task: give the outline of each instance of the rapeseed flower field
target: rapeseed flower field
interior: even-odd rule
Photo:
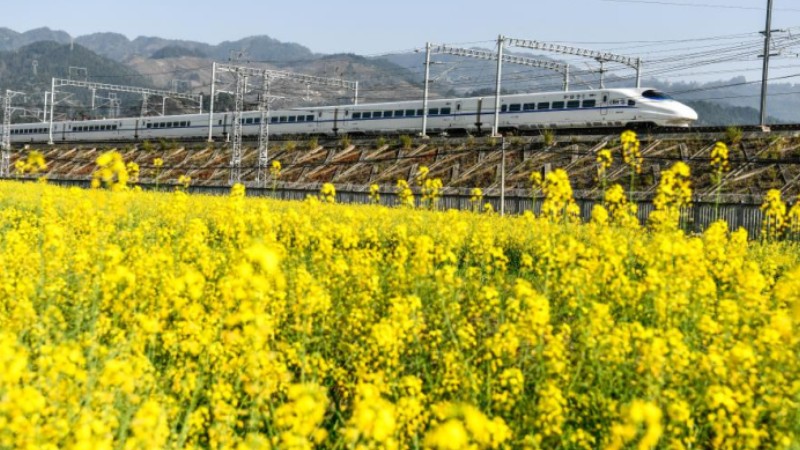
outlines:
[[[335,186],[325,186],[320,198],[295,203],[246,198],[243,186],[235,186],[230,197],[189,196],[184,192],[156,193],[125,189],[124,162],[105,156],[94,182],[110,189],[59,188],[42,183],[0,183],[0,448],[101,449],[211,448],[216,449],[489,449],[510,448],[583,449],[800,448],[800,252],[796,244],[775,240],[748,243],[747,234],[717,222],[702,235],[688,236],[678,228],[679,208],[687,201],[686,167],[669,170],[658,194],[659,212],[650,227],[639,226],[620,186],[611,186],[590,223],[577,223],[567,172],[559,171],[533,181],[547,199],[542,214],[508,218],[480,212],[481,190],[473,191],[474,212],[414,210],[408,183],[397,184],[406,201],[401,208],[335,205]],[[437,184],[426,190],[428,206],[435,204]]]

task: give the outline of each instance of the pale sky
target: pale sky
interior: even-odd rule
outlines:
[[[144,36],[194,40],[215,44],[252,35],[265,34],[282,41],[299,43],[318,53],[352,53],[374,55],[403,51],[424,46],[427,41],[467,46],[488,46],[500,33],[511,37],[561,43],[641,57],[645,60],[662,60],[670,55],[677,55],[671,67],[680,62],[682,54],[707,52],[710,59],[722,48],[744,47],[735,65],[711,70],[704,66],[685,69],[685,73],[707,73],[716,70],[711,79],[728,78],[740,74],[752,79],[760,77],[757,44],[759,31],[764,29],[767,0],[568,0],[434,1],[406,0],[393,2],[374,0],[325,1],[265,0],[238,2],[171,0],[139,0],[132,2],[113,2],[106,0],[40,0],[33,2],[5,1],[1,8],[0,25],[19,31],[45,26],[77,36],[102,31],[115,31],[132,38]],[[774,0],[775,10],[773,28],[791,29],[798,43],[784,50],[784,55],[775,59],[776,74],[800,72],[800,0]]]
[[[361,54],[373,54],[422,46],[426,42],[461,43],[491,40],[501,33],[513,37],[552,41],[597,43],[651,40],[671,40],[755,32],[764,29],[766,0],[616,0],[505,0],[494,2],[469,0],[449,1],[404,0],[395,2],[374,0],[322,1],[280,1],[268,0],[237,2],[170,0],[139,0],[131,2],[111,2],[107,0],[39,0],[34,2],[4,1],[1,10],[0,25],[19,31],[45,26],[66,31],[75,36],[101,31],[115,31],[132,38],[144,36],[197,40],[214,44],[251,35],[265,34],[283,41],[296,42],[322,53],[351,52]],[[800,0],[775,0],[774,27],[781,28],[800,26]]]

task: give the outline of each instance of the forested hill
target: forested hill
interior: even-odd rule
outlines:
[[[86,73],[78,75],[82,80],[87,74],[90,81],[114,84],[122,84],[147,87],[151,86],[149,79],[128,66],[101,56],[79,45],[61,44],[51,41],[45,41],[27,45],[15,51],[0,52],[0,90],[11,89],[32,94],[40,93],[50,89],[52,77],[69,78],[70,67],[86,68]]]

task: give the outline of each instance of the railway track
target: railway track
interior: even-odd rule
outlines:
[[[763,133],[762,127],[754,125],[742,125],[738,126],[671,127],[640,128],[636,131],[642,135],[653,136],[669,135],[676,136],[684,135],[693,137],[706,134],[726,133],[730,128],[735,128],[744,133]],[[580,128],[558,129],[552,130],[553,135],[558,137],[581,136],[609,136],[618,135],[630,128],[623,127],[599,127],[597,128]],[[58,141],[53,145],[77,145],[118,146],[141,143],[146,140],[96,140],[94,141]],[[362,134],[350,135],[349,139],[354,143],[371,142],[381,138],[397,138],[404,133],[392,134]],[[504,134],[509,137],[519,136],[524,137],[534,137],[543,136],[548,130],[522,130],[520,131],[508,131]],[[800,132],[800,123],[796,124],[782,124],[770,126],[770,133]],[[306,141],[311,137],[304,135],[277,135],[269,137],[271,142]],[[199,144],[206,143],[207,139],[203,137],[194,138],[170,139],[164,142],[183,144]],[[343,136],[320,135],[314,136],[322,146],[341,141]],[[469,137],[463,133],[449,134],[431,134],[435,139],[456,140],[462,140]],[[255,136],[244,136],[242,142],[255,143],[259,139]],[[44,145],[40,143],[14,144],[15,147]],[[155,145],[157,141],[149,141]],[[223,141],[214,141],[219,144]]]

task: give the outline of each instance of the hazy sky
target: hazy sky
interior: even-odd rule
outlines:
[[[283,41],[298,42],[319,53],[348,52],[372,54],[421,46],[427,41],[451,43],[475,42],[493,39],[500,33],[516,37],[543,40],[596,43],[650,40],[670,40],[754,32],[764,29],[766,0],[640,0],[630,1],[578,0],[425,1],[417,0],[390,1],[372,0],[325,1],[273,0],[241,1],[138,0],[131,2],[113,2],[108,0],[34,1],[3,1],[0,25],[19,31],[45,26],[79,35],[100,31],[115,31],[133,38],[141,35],[197,40],[214,44],[256,34],[266,34]],[[775,28],[800,27],[800,0],[775,0]],[[680,6],[679,4],[716,5],[707,7]]]
[[[107,0],[73,0],[69,2],[51,0],[23,1],[3,1],[0,25],[19,31],[45,26],[66,31],[75,36],[101,31],[115,31],[132,38],[142,35],[203,41],[212,44],[258,34],[265,34],[283,41],[297,42],[319,53],[353,52],[367,56],[423,47],[426,41],[464,45],[489,45],[500,33],[513,37],[566,43],[643,57],[646,61],[661,58],[670,52],[678,55],[706,50],[713,55],[716,45],[728,47],[759,40],[756,34],[764,28],[767,0],[564,0],[436,1],[406,0],[393,2],[377,0],[322,1],[274,0],[236,1],[140,0],[129,2],[114,2]],[[800,0],[775,0],[774,28],[794,29],[800,43]],[[758,51],[751,48],[740,57],[741,74],[752,78],[757,77]],[[799,45],[774,62],[775,66],[800,67]],[[699,38],[730,36],[723,42]],[[736,75],[735,70],[723,73]]]

